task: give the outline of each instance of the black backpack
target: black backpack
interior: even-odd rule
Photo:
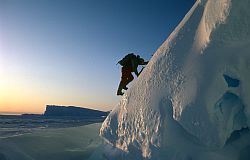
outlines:
[[[132,59],[137,58],[135,57],[137,56],[132,53],[128,54],[121,60],[117,62],[122,66],[125,66],[129,64],[130,63]]]

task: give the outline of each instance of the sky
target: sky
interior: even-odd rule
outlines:
[[[72,105],[107,111],[115,107],[121,97],[116,95],[117,88],[120,80],[120,66],[115,64],[127,54],[131,52],[138,54],[146,60],[150,60],[151,57],[157,49],[166,39],[193,5],[195,0],[94,0],[0,0],[0,112],[44,113],[46,104],[65,105]]]

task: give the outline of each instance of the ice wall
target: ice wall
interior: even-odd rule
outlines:
[[[171,159],[181,159],[180,157],[174,158],[173,152],[192,152],[191,150],[195,148],[208,148],[219,149],[224,147],[227,141],[234,132],[241,129],[246,128],[250,125],[250,54],[250,1],[246,0],[197,0],[197,1],[182,21],[164,43],[159,48],[154,55],[147,66],[138,79],[122,98],[120,102],[110,114],[104,122],[100,131],[101,136],[109,143],[126,152],[131,152],[135,155],[153,159],[159,159],[164,150],[167,155],[163,156]],[[238,85],[231,87],[232,80],[238,81]]]

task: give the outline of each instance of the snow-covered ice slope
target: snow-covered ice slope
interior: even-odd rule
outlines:
[[[218,159],[232,159],[240,155],[240,150],[247,146],[250,152],[250,143],[238,146],[235,152],[235,157],[231,154],[222,154],[227,152],[225,149],[235,133],[242,129],[245,132],[250,125],[250,9],[250,0],[197,0],[197,1],[182,21],[168,38],[156,52],[143,72],[138,79],[122,98],[120,102],[105,120],[100,131],[101,136],[108,142],[116,147],[137,157],[153,159],[161,159],[161,157],[177,160],[182,159],[188,159],[190,154],[192,159],[199,157],[197,153],[203,153],[208,157]],[[224,155],[231,155],[225,158]],[[211,155],[217,153],[218,150],[218,155]]]

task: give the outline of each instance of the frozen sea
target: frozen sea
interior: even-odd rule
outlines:
[[[57,118],[49,118],[33,117],[7,116],[0,116],[0,160],[85,160],[106,159],[102,152],[103,151],[104,143],[99,135],[99,130],[101,126],[100,119],[87,119]]]

